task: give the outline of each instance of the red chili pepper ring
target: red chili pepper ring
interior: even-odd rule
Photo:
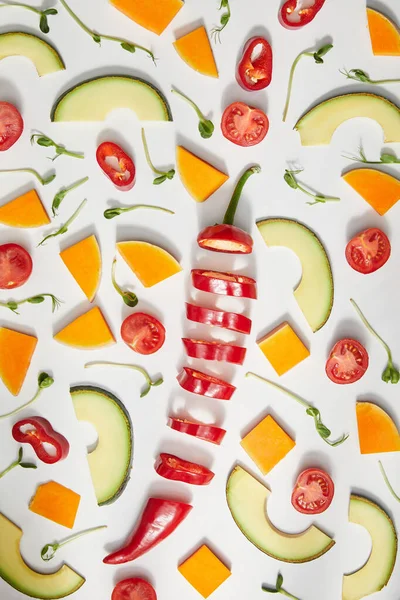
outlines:
[[[29,443],[32,447],[39,459],[46,464],[53,464],[67,457],[69,450],[69,444],[66,438],[62,435],[54,430],[48,419],[36,416],[18,421],[12,428],[12,435],[15,440],[20,443]]]

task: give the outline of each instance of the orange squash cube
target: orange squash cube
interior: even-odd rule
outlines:
[[[54,481],[50,481],[38,486],[36,493],[28,508],[33,512],[68,528],[72,529],[74,525],[76,516],[81,498],[79,494]]]
[[[241,444],[242,447],[264,475],[270,472],[295,446],[295,442],[280,426],[271,415],[268,415],[259,423],[242,439]]]
[[[281,376],[298,364],[310,355],[309,351],[302,341],[288,323],[284,322],[277,327],[256,343],[259,347],[278,375]]]
[[[232,573],[213,552],[205,545],[203,545],[178,567],[179,571],[185,578],[204,598],[208,598]]]

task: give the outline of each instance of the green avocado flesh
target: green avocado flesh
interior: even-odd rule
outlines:
[[[342,600],[359,600],[381,590],[388,583],[395,565],[398,544],[396,532],[392,521],[385,511],[372,501],[356,495],[350,495],[349,521],[365,528],[371,536],[372,546],[371,554],[363,567],[355,572],[344,576],[343,583]]]
[[[274,558],[283,562],[302,563],[316,559],[328,551],[335,543],[330,537],[314,526],[299,534],[288,534],[281,531],[272,524],[268,517],[268,500],[271,495],[271,491],[240,466],[236,466],[230,474],[227,484],[226,492],[228,505],[234,520],[241,531],[248,539],[252,543],[265,553]]]
[[[98,442],[96,448],[88,454],[89,467],[97,501],[100,506],[114,502],[123,492],[129,480],[133,457],[133,440],[131,420],[124,406],[115,396],[100,388],[89,386],[79,386],[71,388],[71,395],[74,408],[78,421],[90,423],[95,429],[98,435]]]
[[[302,277],[298,286],[294,291],[294,295],[307,321],[314,332],[318,330],[325,324],[329,317],[332,309],[334,293],[332,273],[330,263],[324,247],[314,233],[305,226],[296,221],[287,219],[266,219],[256,224],[265,242],[268,247],[284,247],[293,251],[300,260],[302,268]]]
[[[85,579],[65,564],[56,572],[48,574],[39,573],[31,569],[22,558],[20,551],[20,543],[23,533],[21,529],[0,513],[0,577],[17,590],[22,593],[34,598],[39,598],[43,600],[63,598],[75,592],[85,583]]]
[[[67,91],[56,102],[51,115],[51,120],[57,122],[84,121],[104,121],[109,113],[114,110],[123,108],[132,110],[140,121],[172,121],[170,109],[167,101],[160,91],[148,82],[134,77],[120,76],[105,76],[84,82]]]
[[[64,63],[56,50],[49,44],[37,36],[20,32],[7,32],[0,35],[0,60],[12,56],[23,56],[32,61],[40,77],[52,73],[65,69]]]
[[[336,129],[347,120],[358,117],[373,119],[383,128],[384,142],[400,142],[400,109],[395,105],[383,97],[374,94],[362,93],[351,93],[329,99],[317,105],[301,117],[293,128],[300,133],[301,142],[303,146],[329,145]]]

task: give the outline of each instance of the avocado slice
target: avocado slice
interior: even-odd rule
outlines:
[[[42,600],[57,599],[63,598],[75,592],[85,583],[85,579],[65,564],[57,571],[53,573],[39,573],[30,568],[23,559],[20,552],[20,544],[23,533],[21,529],[0,512],[0,577],[18,591],[33,598],[38,598]]]
[[[398,544],[397,537],[394,525],[390,517],[382,508],[372,501],[361,496],[350,495],[349,521],[365,528],[371,537],[372,547],[371,553],[367,561],[362,568],[349,575],[344,575],[343,581],[342,600],[359,600],[381,590],[386,586],[392,574],[396,559]]]
[[[302,268],[302,278],[298,286],[294,291],[294,295],[307,321],[314,332],[318,330],[325,324],[329,317],[333,306],[334,290],[332,272],[328,256],[322,244],[315,234],[306,226],[294,220],[286,219],[272,218],[259,221],[257,226],[267,246],[272,247],[278,246],[285,247],[293,251],[300,260]]]
[[[232,471],[228,479],[226,490],[227,502],[232,515],[238,527],[251,543],[273,558],[284,562],[297,563],[303,563],[316,559],[331,549],[335,542],[329,536],[313,525],[303,532],[296,534],[287,534],[275,527],[268,518],[268,500],[271,495],[271,491],[244,469],[237,465]]]
[[[73,87],[60,96],[53,107],[50,119],[55,122],[84,121],[104,121],[110,112],[119,108],[127,108],[132,110],[140,121],[173,121],[169,105],[163,94],[152,84],[140,78],[125,76],[112,75],[100,77],[85,81]]]
[[[0,60],[12,56],[23,56],[32,61],[40,77],[65,69],[65,66],[62,59],[54,47],[47,42],[34,35],[22,32],[7,32],[0,35]]]
[[[364,93],[349,93],[349,94],[333,97],[315,106],[301,117],[293,127],[300,133],[301,143],[304,146],[329,145],[336,129],[344,122],[352,118],[361,117],[373,119],[383,128],[384,142],[400,142],[400,108],[380,95]]]
[[[124,405],[111,393],[103,389],[92,386],[74,386],[70,391],[74,408],[78,421],[89,422],[95,429],[98,435],[98,442],[96,448],[88,454],[88,463],[97,500],[99,506],[110,504],[117,500],[124,490],[130,478],[133,456],[133,445],[132,424],[128,413]]]

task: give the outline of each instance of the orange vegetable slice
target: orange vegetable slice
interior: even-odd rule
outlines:
[[[225,565],[206,545],[203,545],[178,567],[179,571],[185,578],[204,598],[208,598],[226,579],[230,577],[231,571]]]
[[[115,343],[115,339],[100,309],[96,306],[73,321],[55,335],[54,339],[59,342],[70,346],[82,349],[90,349],[98,348]]]
[[[68,488],[54,481],[50,481],[38,486],[35,495],[29,504],[29,509],[33,512],[56,523],[71,529],[73,528],[80,501],[80,495]]]
[[[141,26],[159,35],[163,32],[179,11],[184,5],[183,0],[111,0],[111,3],[128,17]]]
[[[261,339],[257,341],[258,346],[279,376],[283,375],[310,355],[310,352],[292,328],[289,323],[285,322],[276,327]]]
[[[241,441],[241,445],[263,474],[264,476],[268,473],[295,447],[296,443],[283,429],[275,420],[271,415],[268,415],[255,426]]]
[[[366,202],[380,215],[383,216],[400,198],[400,180],[386,173],[374,169],[364,168],[352,170],[343,175],[343,179],[359,194],[363,197]]]
[[[198,202],[204,202],[230,178],[227,175],[181,146],[178,145],[176,159],[177,167],[182,183],[191,196]]]
[[[400,451],[400,437],[399,432],[395,424],[391,418],[382,408],[375,404],[370,402],[356,402],[356,411],[360,450],[361,454],[379,453]]]
[[[50,219],[36,191],[33,189],[26,193],[12,200],[0,207],[0,223],[13,227],[30,228],[39,227],[50,223]]]
[[[7,388],[14,396],[18,395],[24,382],[34,352],[38,341],[36,337],[29,335],[8,328],[0,327],[0,377]]]
[[[151,287],[172,276],[181,271],[182,268],[177,260],[165,250],[155,245],[146,242],[138,241],[117,242],[117,248],[119,252],[144,287]]]
[[[99,246],[97,241],[95,235],[92,235],[67,248],[60,253],[61,258],[73,277],[91,303],[94,299],[101,279],[101,255]]]
[[[373,54],[379,56],[400,56],[400,32],[396,25],[387,17],[383,14],[371,8],[367,8],[367,14],[368,24]]]
[[[180,56],[192,69],[204,75],[215,78],[219,77],[217,68],[209,39],[206,30],[203,25],[196,29],[176,40],[173,45]]]

